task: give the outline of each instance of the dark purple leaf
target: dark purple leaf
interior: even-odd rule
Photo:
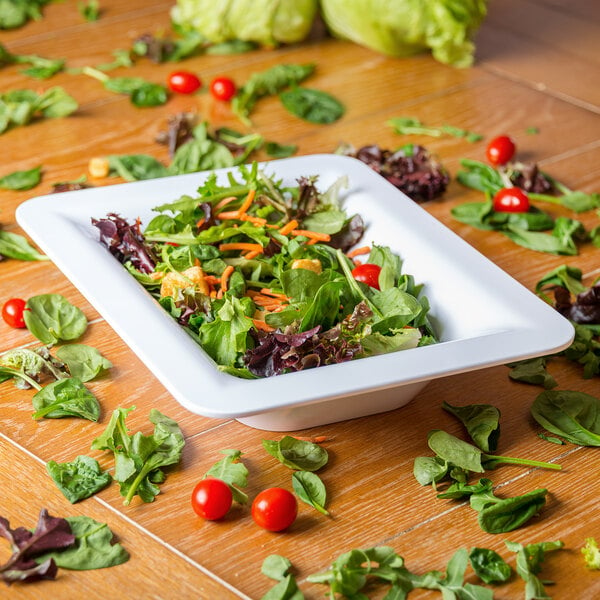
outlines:
[[[571,299],[571,295],[565,288],[559,287],[555,289],[555,305],[557,310],[567,318],[576,323],[589,325],[592,324],[600,324],[600,284],[596,284],[585,291],[577,295],[574,302]]]

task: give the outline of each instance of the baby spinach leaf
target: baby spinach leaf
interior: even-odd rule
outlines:
[[[102,523],[86,516],[66,517],[66,519],[76,540],[73,545],[63,550],[58,550],[36,557],[36,563],[52,558],[58,567],[74,570],[87,570],[105,568],[122,564],[130,558],[126,549],[120,543],[113,543],[114,535],[107,524]]]
[[[79,455],[73,462],[58,463],[54,461],[49,461],[46,465],[46,470],[57,486],[70,503],[74,503],[89,497],[104,488],[111,482],[112,478],[110,474],[102,470],[96,459],[83,455]]]
[[[488,584],[505,582],[509,580],[512,574],[512,569],[496,551],[490,549],[474,547],[469,551],[469,561],[474,571],[481,580]]]
[[[540,385],[547,389],[555,388],[558,385],[553,376],[547,371],[546,366],[548,357],[538,357],[534,358],[512,363],[506,365],[510,368],[509,377],[514,380],[535,385]]]
[[[502,499],[498,498],[490,491],[472,495],[470,501],[472,507],[479,512],[478,521],[482,530],[492,534],[509,532],[522,526],[534,516],[538,514],[541,508],[545,505],[547,492],[544,487],[519,496]]]
[[[318,511],[329,516],[329,512],[325,509],[326,497],[326,488],[319,476],[314,473],[307,471],[295,471],[292,476],[292,483],[294,491],[299,498],[304,502],[312,506]]]
[[[305,440],[301,440],[291,436],[285,436],[280,440],[263,440],[262,444],[266,451],[273,456],[283,464],[289,468],[301,471],[316,471],[326,465],[329,459],[327,450],[318,444]]]
[[[298,149],[298,145],[283,145],[276,142],[267,142],[265,145],[265,151],[269,157],[276,158],[285,158],[294,155]]]
[[[244,492],[239,489],[247,486],[248,470],[240,459],[242,451],[229,449],[220,451],[226,456],[224,458],[213,465],[206,474],[205,477],[214,477],[222,480],[229,485],[233,495],[233,499],[240,504],[244,504],[248,502],[248,497]]]
[[[38,166],[31,169],[22,171],[15,171],[0,178],[0,188],[12,190],[28,190],[38,185],[41,180],[41,166]]]
[[[500,417],[500,412],[496,407],[486,404],[475,404],[462,407],[453,406],[444,401],[442,406],[446,410],[458,418],[466,428],[469,434],[477,446],[485,452],[496,450],[500,429],[499,421]]]
[[[559,445],[564,445],[565,443],[562,439],[552,436],[548,436],[542,432],[538,433],[539,438],[544,440],[550,443],[553,443]]]
[[[45,261],[50,259],[47,256],[40,254],[36,249],[32,247],[24,236],[10,232],[0,230],[0,256],[27,261]]]
[[[63,296],[59,294],[42,294],[28,299],[24,313],[25,323],[30,332],[44,344],[54,344],[60,341],[77,339],[84,333],[87,327],[87,320],[83,312],[72,304]]]
[[[444,499],[461,499],[476,494],[491,493],[493,486],[492,480],[485,478],[481,478],[477,484],[470,484],[460,481],[456,481],[449,486],[444,492],[437,494],[437,498]]]
[[[449,466],[447,462],[437,457],[426,457],[422,456],[415,459],[413,469],[413,474],[419,483],[424,486],[434,484],[446,477]]]
[[[139,432],[129,436],[125,421],[127,415],[134,407],[126,409],[120,408],[115,410],[104,433],[92,442],[92,449],[111,450],[115,457],[115,468],[114,479],[119,482],[121,495],[125,497],[124,504],[128,505],[134,496],[138,494],[143,502],[152,502],[160,490],[156,484],[161,483],[165,480],[165,475],[161,468],[179,462],[185,442],[182,432],[176,422],[153,408],[150,412],[149,419],[155,425],[153,434],[147,436]]]
[[[292,89],[282,92],[279,97],[284,107],[292,114],[302,119],[313,123],[322,124],[326,124],[334,122],[340,119],[345,114],[345,108],[343,104],[332,95],[323,91],[301,87],[293,87]]]
[[[69,378],[56,381],[44,387],[33,396],[32,402],[36,412],[32,415],[35,420],[43,417],[48,418],[79,417],[93,421],[98,421],[100,413],[100,406],[98,400],[84,385],[78,378]]]
[[[102,356],[97,349],[87,345],[81,344],[70,344],[59,348],[56,352],[56,356],[67,365],[70,374],[83,382],[92,380],[105,370],[112,367],[112,363]]]
[[[143,154],[134,154],[132,155],[113,155],[108,157],[109,163],[109,168],[128,181],[134,181],[164,177],[170,174],[165,166],[152,156]]]
[[[30,387],[41,389],[39,382],[44,376],[49,376],[55,379],[63,379],[69,376],[65,370],[64,365],[51,356],[46,346],[33,349],[25,348],[17,348],[0,355],[0,382],[15,377],[15,386],[26,390]]]
[[[549,431],[575,444],[586,446],[600,446],[600,399],[582,392],[562,390],[548,390],[539,394],[531,407],[531,414],[540,425]]]

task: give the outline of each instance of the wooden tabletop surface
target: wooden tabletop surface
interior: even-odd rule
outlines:
[[[261,489],[274,486],[290,487],[290,474],[263,451],[261,439],[278,439],[283,434],[256,430],[233,420],[217,420],[196,415],[182,408],[64,275],[51,262],[0,261],[0,300],[58,292],[82,309],[91,324],[82,341],[98,348],[114,365],[109,375],[88,384],[103,406],[99,424],[72,418],[32,420],[31,390],[17,390],[10,381],[0,385],[0,514],[14,526],[34,527],[40,508],[58,516],[86,515],[107,523],[131,555],[126,564],[98,571],[60,571],[56,581],[0,587],[0,597],[39,598],[117,598],[259,598],[275,583],[260,573],[263,559],[274,552],[290,559],[305,598],[323,598],[325,587],[305,581],[308,575],[324,569],[342,552],[378,545],[393,546],[411,571],[443,570],[455,550],[477,546],[498,550],[514,567],[514,555],[505,549],[505,538],[524,544],[561,539],[565,549],[546,557],[542,577],[556,582],[546,590],[553,598],[584,599],[600,596],[600,572],[586,570],[580,550],[589,535],[600,539],[598,512],[598,449],[550,443],[537,437],[541,429],[530,415],[530,405],[541,389],[509,380],[505,365],[431,381],[409,405],[391,412],[299,431],[298,436],[323,436],[331,458],[321,476],[328,490],[330,518],[301,503],[297,520],[286,533],[270,533],[254,525],[247,507],[236,507],[220,522],[205,522],[193,513],[189,501],[193,487],[226,448],[241,449],[250,474],[247,492],[252,499]],[[260,102],[253,114],[253,130],[282,144],[297,144],[299,155],[334,151],[340,142],[394,148],[410,141],[424,144],[455,174],[462,156],[484,161],[486,140],[505,132],[515,137],[521,157],[534,161],[571,188],[592,192],[600,191],[600,5],[588,0],[506,0],[491,3],[489,14],[478,35],[475,67],[460,70],[437,62],[427,54],[401,59],[389,58],[359,46],[320,36],[298,45],[229,56],[196,56],[179,65],[199,73],[205,82],[222,73],[241,83],[252,73],[279,63],[315,62],[317,69],[310,86],[336,94],[348,108],[344,117],[332,125],[310,125],[289,115],[273,97]],[[31,191],[0,191],[0,222],[4,231],[22,233],[14,217],[18,204],[49,192],[53,183],[74,180],[85,174],[91,157],[144,152],[166,161],[168,151],[154,141],[171,114],[196,110],[213,125],[244,129],[226,106],[212,102],[207,94],[173,96],[163,107],[139,109],[87,76],[63,72],[44,82],[33,81],[14,64],[0,69],[1,91],[62,85],[81,105],[73,116],[17,127],[0,136],[1,175],[43,164],[43,181]],[[490,403],[501,409],[501,453],[560,462],[561,472],[504,465],[490,476],[508,497],[546,486],[550,498],[540,514],[523,528],[494,536],[481,531],[467,502],[436,499],[432,488],[419,486],[412,475],[413,458],[427,453],[427,431],[440,428],[463,436],[461,425],[441,408],[443,400],[453,404]],[[44,471],[47,460],[64,462],[86,453],[110,467],[108,456],[90,449],[91,441],[103,431],[114,408],[133,405],[130,429],[148,431],[147,413],[154,406],[180,423],[186,439],[182,462],[170,471],[154,503],[124,505],[116,483],[81,503],[70,505]],[[113,49],[128,48],[138,35],[170,30],[169,9],[173,3],[165,0],[100,0],[101,16],[97,22],[83,22],[74,0],[46,5],[42,19],[0,34],[0,41],[13,53],[65,58],[71,69],[110,61]],[[547,271],[564,263],[581,268],[587,284],[600,274],[600,250],[587,243],[576,257],[540,253],[517,246],[499,233],[481,231],[454,221],[449,213],[453,206],[482,197],[453,180],[443,199],[423,204],[424,208],[530,290]],[[451,137],[396,136],[384,122],[394,116],[414,116],[431,125],[447,123],[486,135],[478,144]],[[583,379],[580,367],[558,359],[549,366],[560,388],[600,395],[599,379]],[[32,334],[0,322],[0,352],[36,344]],[[163,82],[175,66],[139,60],[132,69],[117,72]],[[495,598],[524,598],[524,583],[515,574],[509,583],[495,588]],[[578,216],[588,229],[599,224],[599,215],[593,211]],[[409,597],[435,598],[440,592],[415,590]],[[120,179],[93,180],[94,185],[109,186]],[[0,544],[0,563],[8,554],[7,544]],[[574,215],[563,209],[552,209],[553,214]],[[468,581],[477,582],[469,568]]]

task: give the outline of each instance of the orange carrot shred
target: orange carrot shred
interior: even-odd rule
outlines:
[[[293,229],[291,232],[292,235],[297,236],[302,236],[319,241],[328,242],[332,237],[328,234],[307,230]]]
[[[228,265],[224,270],[221,276],[220,283],[221,287],[221,291],[226,292],[228,288],[228,282],[230,277],[234,270],[234,268],[232,265]]]
[[[230,196],[232,197],[227,197],[218,202],[215,206],[215,212],[222,208],[233,201],[234,201],[238,198],[235,196]]]
[[[252,321],[256,329],[262,330],[268,332],[274,331],[276,329],[274,328],[263,321],[258,319],[252,319]]]
[[[238,211],[239,215],[243,214],[248,210],[252,203],[254,199],[256,192],[254,189],[250,189],[244,201]]]
[[[234,250],[249,251],[256,251],[261,253],[263,252],[263,248],[260,244],[256,243],[251,243],[238,242],[234,243],[223,243],[219,245],[219,250],[222,251]]]
[[[256,251],[250,251],[243,254],[243,258],[247,259],[248,260],[252,259],[260,255],[260,252]]]
[[[369,246],[363,246],[358,248],[357,248],[347,252],[346,256],[349,258],[353,258],[357,256],[364,255],[370,253],[371,250]]]
[[[282,293],[273,292],[271,289],[267,288],[261,288],[260,293],[265,295],[267,296],[271,296],[275,298],[279,298],[287,301],[289,298],[288,296]]]
[[[199,228],[200,228],[205,224],[206,220],[204,217],[200,219],[196,222],[196,227]]]
[[[293,219],[279,229],[279,233],[283,235],[287,235],[298,227],[298,221],[294,219]]]

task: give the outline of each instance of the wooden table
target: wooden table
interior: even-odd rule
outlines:
[[[600,540],[598,512],[599,450],[572,445],[556,446],[541,440],[528,408],[540,389],[511,381],[504,366],[439,379],[429,384],[408,406],[392,412],[301,431],[302,436],[326,436],[331,459],[322,476],[329,493],[330,519],[301,504],[298,520],[287,533],[273,534],[254,526],[247,507],[233,509],[221,523],[205,522],[193,514],[189,500],[192,488],[226,448],[242,449],[250,474],[247,492],[252,497],[267,486],[289,486],[289,473],[263,452],[261,440],[282,435],[249,428],[233,420],[215,420],[191,414],[179,405],[70,282],[49,262],[0,261],[0,299],[59,292],[83,309],[91,324],[83,341],[96,347],[115,364],[109,376],[88,384],[103,404],[100,424],[73,419],[32,421],[31,392],[16,390],[10,382],[0,386],[0,513],[14,525],[34,526],[41,507],[58,516],[87,515],[107,523],[132,555],[126,564],[105,570],[80,572],[60,570],[56,581],[0,588],[0,596],[38,599],[51,593],[54,598],[174,598],[260,598],[274,583],[259,572],[264,558],[273,552],[289,557],[306,598],[322,598],[325,588],[305,581],[308,575],[326,568],[338,555],[353,548],[385,544],[393,546],[413,572],[441,569],[459,547],[481,546],[496,549],[515,566],[504,539],[527,543],[561,539],[566,548],[547,557],[542,575],[557,582],[549,591],[554,598],[585,599],[600,596],[600,574],[586,570],[579,550],[590,534]],[[588,0],[508,0],[493,3],[477,39],[477,64],[463,71],[437,63],[427,54],[405,59],[388,58],[361,47],[319,36],[301,45],[230,56],[198,56],[180,66],[198,72],[205,81],[224,73],[243,83],[250,73],[280,63],[316,62],[317,71],[310,85],[337,95],[348,107],[346,116],[329,126],[308,125],[286,114],[275,98],[262,101],[253,115],[254,128],[268,139],[299,145],[299,155],[333,151],[341,141],[358,146],[374,142],[391,149],[409,141],[424,143],[455,174],[462,156],[484,160],[485,141],[473,144],[461,138],[399,137],[383,124],[393,116],[415,116],[431,126],[447,123],[491,136],[509,132],[517,141],[521,157],[535,161],[572,188],[591,192],[600,189],[600,58],[598,5]],[[81,106],[74,116],[13,129],[1,136],[2,174],[43,165],[43,182],[28,192],[0,191],[2,229],[19,233],[14,214],[19,203],[50,191],[52,183],[80,178],[93,156],[145,152],[167,161],[166,149],[153,141],[170,114],[195,109],[213,124],[241,128],[226,108],[210,102],[207,95],[173,97],[163,107],[141,110],[84,75],[61,73],[49,81],[34,84],[13,65],[1,69],[2,90],[61,85],[77,98]],[[443,400],[456,404],[491,403],[502,409],[501,451],[506,454],[561,462],[562,473],[506,466],[491,474],[503,495],[516,495],[543,486],[550,490],[549,502],[540,515],[523,528],[502,536],[482,533],[467,502],[437,500],[431,488],[418,486],[411,473],[414,457],[428,453],[426,433],[438,427],[462,435],[461,426],[440,408]],[[116,484],[78,505],[69,504],[45,473],[45,462],[73,460],[77,454],[92,454],[108,467],[109,459],[89,447],[117,406],[138,406],[130,418],[131,431],[148,430],[147,412],[154,406],[180,423],[187,441],[181,465],[171,470],[154,503],[124,506]],[[137,35],[169,29],[168,0],[101,0],[102,16],[96,23],[83,23],[74,1],[46,5],[43,19],[0,34],[0,40],[11,52],[66,58],[70,68],[109,62],[113,49],[128,48]],[[546,255],[518,247],[499,234],[483,232],[458,223],[449,216],[452,207],[481,197],[453,180],[443,200],[423,204],[424,208],[531,290],[547,271],[564,263],[582,268],[587,284],[600,274],[599,250],[586,244],[574,258]],[[561,388],[599,394],[598,378],[584,381],[579,367],[557,360],[550,367]],[[35,343],[31,333],[0,324],[0,352]],[[139,60],[133,74],[162,82],[175,65]],[[496,598],[523,598],[523,583],[517,576],[496,591]],[[579,217],[588,229],[599,223],[594,210]],[[434,598],[438,592],[420,592],[410,597]],[[104,178],[94,185],[108,185],[120,180]]]

